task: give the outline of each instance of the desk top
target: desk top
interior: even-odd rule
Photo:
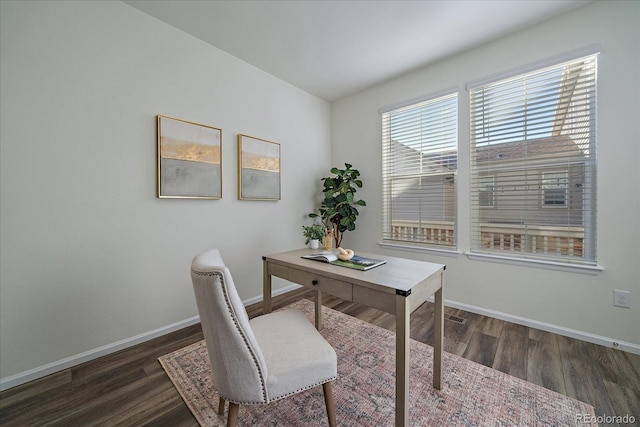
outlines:
[[[357,255],[365,257],[386,260],[385,264],[366,271],[352,269],[318,261],[301,258],[301,256],[321,252],[317,249],[301,249],[264,256],[263,260],[285,266],[319,274],[339,280],[346,280],[352,283],[368,287],[374,286],[388,288],[390,293],[396,293],[396,290],[406,293],[419,284],[446,268],[445,264],[440,264],[362,252],[356,252]]]

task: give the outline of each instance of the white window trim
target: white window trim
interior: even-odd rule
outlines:
[[[382,115],[391,111],[434,99],[435,98],[443,97],[455,93],[460,93],[460,86],[455,86],[447,89],[442,90],[423,95],[413,99],[394,104],[389,105],[385,107],[379,108],[379,113],[382,117]]]
[[[599,274],[606,269],[598,264],[593,265],[585,264],[576,264],[561,262],[557,262],[546,260],[504,256],[493,254],[487,254],[468,251],[464,253],[470,260],[491,262],[540,268],[543,269],[551,269],[561,271],[586,274],[595,275]]]
[[[383,240],[377,243],[382,248],[396,250],[400,250],[413,252],[433,254],[434,255],[453,256],[459,256],[462,252],[456,249],[445,249],[423,246],[418,243],[412,244],[404,244],[398,243],[394,241],[387,241]]]
[[[597,54],[601,52],[601,44],[594,44],[588,46],[541,60],[519,67],[514,68],[503,72],[497,73],[478,79],[470,81],[465,85],[468,91],[475,88],[501,80],[527,73],[533,72],[540,69],[575,60],[580,58]]]

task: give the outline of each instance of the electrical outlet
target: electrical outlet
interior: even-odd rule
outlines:
[[[630,296],[631,293],[629,291],[615,290],[614,291],[614,301],[613,305],[619,307],[629,308],[631,307]]]

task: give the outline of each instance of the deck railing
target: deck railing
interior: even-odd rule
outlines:
[[[480,239],[482,248],[502,251],[521,252],[578,257],[584,257],[584,229],[580,227],[535,226],[518,224],[480,223]],[[392,221],[392,239],[397,240],[435,244],[441,246],[455,246],[455,237],[454,226],[452,222],[440,221],[421,222],[417,221]]]
[[[580,257],[584,257],[584,227],[576,227],[536,226],[529,225],[513,224],[480,223],[480,230],[482,247],[490,249],[497,249],[505,251],[523,252]]]
[[[416,221],[392,221],[392,239],[397,240],[441,245],[448,246],[455,246],[455,239],[454,226],[453,222],[439,221],[422,222]]]

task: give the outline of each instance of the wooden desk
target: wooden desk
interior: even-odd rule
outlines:
[[[409,406],[407,400],[409,393],[409,366],[410,314],[433,294],[435,299],[435,318],[433,376],[433,387],[441,390],[442,372],[443,317],[443,298],[442,294],[445,265],[358,252],[360,256],[387,260],[386,264],[367,271],[361,271],[301,258],[302,255],[318,252],[318,250],[303,249],[263,256],[263,282],[264,314],[271,311],[272,275],[317,290],[315,311],[317,328],[322,329],[321,300],[324,292],[346,300],[356,302],[396,315],[396,426],[409,426]]]

